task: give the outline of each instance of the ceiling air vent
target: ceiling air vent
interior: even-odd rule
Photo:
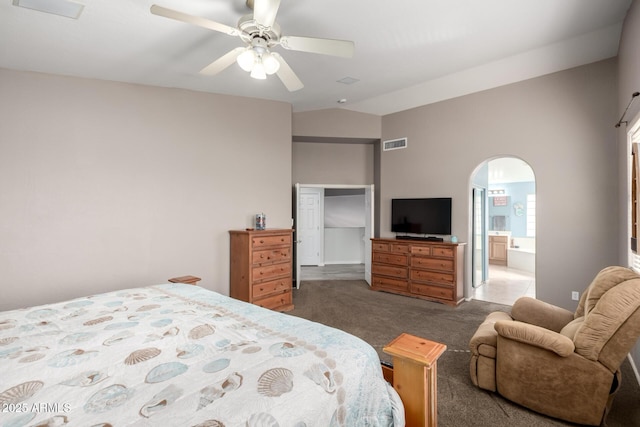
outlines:
[[[404,138],[396,139],[384,141],[383,144],[383,151],[395,150],[399,149],[403,149],[407,147],[407,139],[406,137]]]

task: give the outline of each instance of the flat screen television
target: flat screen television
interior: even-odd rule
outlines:
[[[451,235],[451,216],[452,198],[413,198],[411,199],[392,199],[392,232],[401,233],[432,235]]]

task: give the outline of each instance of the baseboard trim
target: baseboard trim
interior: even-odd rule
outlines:
[[[341,261],[325,261],[325,264],[328,265],[362,265],[365,263],[362,261],[356,260],[352,260],[346,261],[348,260],[343,260]]]

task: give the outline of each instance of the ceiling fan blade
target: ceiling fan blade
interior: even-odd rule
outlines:
[[[253,15],[256,22],[266,27],[270,27],[273,26],[280,4],[281,0],[254,0],[253,4],[254,13]]]
[[[236,59],[247,48],[239,47],[230,51],[207,66],[200,71],[200,74],[210,75],[214,75],[222,71],[234,63]]]
[[[285,49],[343,57],[348,58],[352,57],[354,53],[354,43],[351,41],[303,37],[295,36],[283,36],[280,40],[280,45]]]
[[[270,53],[277,59],[280,64],[280,67],[276,74],[280,79],[287,89],[291,92],[296,91],[303,88],[305,86],[303,84],[282,56],[275,52]]]
[[[150,8],[151,13],[157,15],[191,24],[230,35],[235,36],[239,35],[240,33],[238,29],[230,26],[206,19],[163,7],[155,4],[153,4]]]

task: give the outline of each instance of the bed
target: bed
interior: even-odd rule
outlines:
[[[89,426],[310,426],[387,426],[404,424],[403,408],[397,393],[382,377],[379,358],[373,348],[358,338],[336,329],[232,299],[197,286],[174,283],[111,292],[54,304],[0,313],[0,426],[66,425]]]

